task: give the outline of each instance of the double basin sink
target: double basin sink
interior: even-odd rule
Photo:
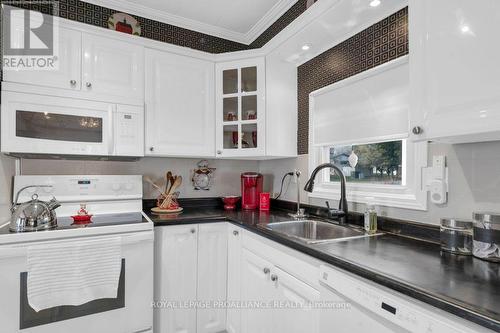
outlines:
[[[311,220],[298,220],[279,222],[275,222],[267,224],[259,224],[260,227],[302,242],[309,244],[313,244],[333,241],[348,240],[346,239],[367,237],[371,236],[360,229],[356,229],[351,227],[345,226],[317,220]]]

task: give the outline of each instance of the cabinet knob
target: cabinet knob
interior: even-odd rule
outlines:
[[[423,132],[423,128],[419,126],[415,126],[414,128],[413,126],[412,132],[413,134],[418,135],[422,134]]]
[[[194,228],[190,230],[190,231],[193,235],[196,231]]]
[[[70,80],[70,82],[71,86],[75,86],[77,82],[75,81],[77,80]]]
[[[152,153],[154,151],[154,147],[150,147],[149,149]]]
[[[217,150],[216,154],[217,152],[217,155],[221,155],[222,153],[222,151],[221,150]]]
[[[270,278],[271,278],[271,281],[276,282],[278,280],[278,276],[274,274],[272,274]]]
[[[234,230],[233,233],[233,235],[237,236],[239,233],[237,230]]]
[[[263,269],[264,274],[269,274],[270,273],[270,269],[266,267],[266,268]]]
[[[86,82],[86,86],[87,88],[91,88],[92,86],[93,85],[89,82]]]

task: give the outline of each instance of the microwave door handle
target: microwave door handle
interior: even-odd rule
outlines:
[[[109,132],[108,141],[108,152],[109,156],[114,155],[114,140],[115,142],[114,133],[114,118],[116,107],[116,105],[110,105],[108,109],[108,134]]]

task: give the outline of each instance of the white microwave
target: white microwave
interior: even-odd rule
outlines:
[[[144,107],[58,97],[6,91],[2,91],[1,100],[1,152],[13,155],[57,155],[112,157],[140,157],[144,155]]]

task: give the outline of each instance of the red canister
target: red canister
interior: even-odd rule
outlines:
[[[259,209],[262,211],[269,211],[270,209],[270,193],[266,192],[262,192],[264,193],[260,193],[260,200]]]

